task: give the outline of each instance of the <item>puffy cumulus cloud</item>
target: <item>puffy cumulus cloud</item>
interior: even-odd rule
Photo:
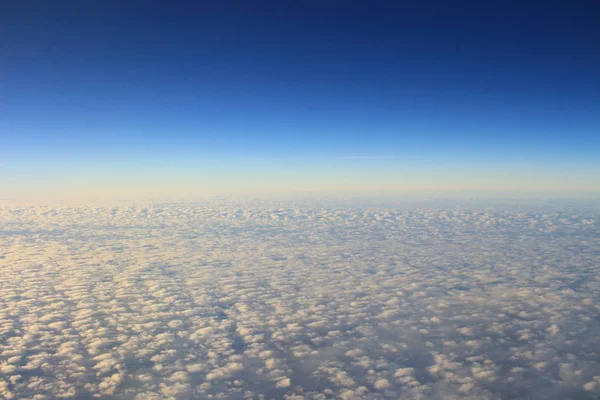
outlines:
[[[599,343],[600,273],[599,213],[597,209],[535,205],[529,208],[498,203],[493,207],[446,207],[431,205],[392,208],[330,204],[235,202],[218,201],[201,203],[122,203],[117,205],[47,206],[0,205],[0,398],[13,399],[99,398],[150,400],[155,399],[398,399],[594,398],[600,395]]]
[[[291,384],[291,380],[288,378],[283,378],[277,382],[276,387],[281,388],[286,388],[290,386]]]
[[[378,380],[373,385],[375,389],[380,390],[388,389],[390,386],[390,384],[388,380],[383,378]]]
[[[592,380],[584,384],[583,387],[584,390],[590,392],[594,392],[599,393],[600,391],[600,380],[600,376],[594,376]]]

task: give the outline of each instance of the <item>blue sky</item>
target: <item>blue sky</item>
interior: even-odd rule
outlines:
[[[0,80],[2,94],[0,188],[2,197],[52,193],[129,195],[270,193],[291,191],[389,193],[477,190],[561,192],[599,192],[600,163],[600,56],[595,38],[600,37],[598,6],[590,2],[540,2],[517,6],[496,3],[438,2],[409,6],[393,2],[365,2],[351,5],[338,2],[205,2],[193,6],[175,1],[150,6],[135,2],[104,2],[95,5],[59,1],[50,7],[47,3],[7,5],[1,45],[3,71]]]

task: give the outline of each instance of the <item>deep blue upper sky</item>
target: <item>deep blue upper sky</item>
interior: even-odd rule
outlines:
[[[141,2],[123,1],[34,2],[24,1],[2,5],[0,89],[2,93],[1,142],[3,159],[52,164],[58,159],[101,158],[296,157],[391,156],[508,158],[516,157],[597,162],[600,138],[600,3],[593,1],[484,2],[290,1]]]

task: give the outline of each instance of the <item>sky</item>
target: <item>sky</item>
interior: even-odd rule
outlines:
[[[134,197],[290,194],[294,193],[388,195],[419,193],[546,193],[575,195],[600,193],[600,46],[600,7],[594,1],[551,2],[421,2],[247,1],[159,2],[112,1],[94,2],[23,2],[3,2],[0,30],[0,198],[81,196],[100,197]]]

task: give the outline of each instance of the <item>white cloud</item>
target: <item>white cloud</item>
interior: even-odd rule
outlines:
[[[276,385],[276,387],[281,388],[286,388],[290,386],[291,385],[291,381],[289,378],[286,378],[279,380]]]
[[[0,206],[0,397],[19,399],[65,398],[83,396],[147,399],[242,398],[245,394],[288,399],[474,398],[491,399],[522,393],[524,397],[556,399],[598,394],[600,367],[593,349],[599,330],[593,323],[598,317],[600,246],[597,238],[598,211],[540,210],[532,213],[509,209],[466,209],[311,206],[301,203],[276,204],[256,203],[215,203],[205,204],[121,204],[116,207]]]

